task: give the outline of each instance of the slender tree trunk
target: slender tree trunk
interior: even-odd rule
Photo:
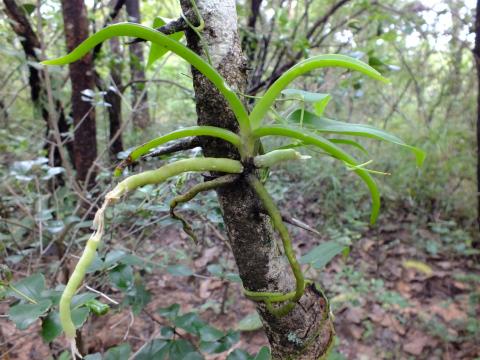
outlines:
[[[80,60],[69,65],[70,78],[72,85],[72,110],[75,129],[74,136],[74,157],[75,167],[77,171],[77,179],[82,182],[88,181],[87,188],[94,185],[96,170],[93,168],[89,176],[90,169],[94,166],[94,162],[97,156],[95,112],[94,106],[90,103],[82,99],[82,91],[89,89],[93,91],[95,84],[95,79],[93,66],[92,55],[90,54]],[[86,8],[83,0],[61,0],[66,39],[66,43],[68,51],[72,51],[75,47],[88,37],[88,21]]]
[[[133,103],[132,107],[134,111],[133,114],[133,123],[137,126],[143,129],[147,127],[150,122],[148,103],[148,96],[146,91],[144,92],[146,85],[140,82],[132,84]],[[135,43],[130,45],[130,57],[131,79],[132,81],[145,79],[143,49],[143,43]],[[126,0],[126,8],[129,22],[141,23],[141,16],[139,0]]]
[[[476,9],[475,32],[476,36],[475,41],[475,45],[473,51],[474,56],[476,65],[477,75],[477,117],[476,126],[477,148],[477,199],[478,203],[477,214],[477,218],[479,229],[480,227],[480,0],[477,0]],[[476,239],[475,243],[476,247],[480,247],[480,239]]]
[[[273,231],[268,217],[261,212],[262,207],[258,198],[245,179],[241,179],[233,185],[223,188],[217,192],[233,253],[245,288],[254,291],[272,291],[287,292],[294,289],[294,279],[286,260],[278,254]],[[327,306],[322,296],[312,287],[308,287],[297,305],[286,317],[278,318],[271,315],[262,303],[256,303],[275,359],[318,359],[324,355],[334,336],[333,328],[327,312]],[[246,70],[246,61],[241,50],[237,30],[237,18],[235,0],[196,0],[206,26],[202,34],[208,46],[213,64],[233,89],[244,93],[247,81]],[[199,125],[212,125],[238,131],[236,119],[223,98],[207,79],[196,70],[192,69]],[[223,141],[208,138],[203,140],[202,147],[206,156],[239,158],[237,152]],[[187,31],[187,41],[190,48],[200,54],[204,54],[198,38],[194,31]],[[190,0],[180,0],[183,11],[186,15],[191,5]]]

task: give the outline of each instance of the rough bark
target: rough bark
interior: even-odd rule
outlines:
[[[55,108],[55,113],[51,115],[48,108],[47,93],[45,82],[45,73],[36,66],[28,63],[30,95],[32,102],[36,110],[42,117],[46,125],[46,136],[47,140],[43,148],[48,152],[53,151],[53,161],[51,165],[60,167],[62,163],[58,147],[56,146],[49,119],[56,119],[60,132],[66,134],[69,129],[62,104],[57,98],[54,102]],[[5,12],[10,20],[10,25],[19,38],[27,60],[34,62],[40,62],[38,54],[41,47],[40,41],[24,11],[20,8],[14,0],[4,0]],[[65,135],[60,137],[64,142],[71,159],[73,159],[73,152],[72,141],[65,141]]]
[[[150,121],[148,102],[148,96],[146,91],[144,92],[146,84],[139,82],[132,85],[132,90],[133,98],[132,100],[133,116],[132,120],[135,125],[143,129],[147,127]],[[144,64],[143,47],[143,43],[132,43],[130,46],[130,58],[131,80],[133,81],[145,79]],[[141,23],[141,16],[139,0],[126,0],[125,4],[129,22]]]
[[[261,205],[256,195],[243,177],[233,185],[224,187],[217,192],[233,253],[245,288],[255,291],[275,291],[286,292],[294,289],[294,279],[286,260],[278,254],[274,233],[268,217],[263,214]],[[283,318],[276,318],[269,313],[261,303],[256,303],[275,359],[317,359],[323,355],[334,334],[330,321],[322,321],[328,307],[322,297],[313,287],[308,287],[295,309]],[[214,65],[233,89],[243,92],[246,87],[246,60],[242,53],[237,31],[237,18],[234,0],[196,0],[206,26],[202,34],[209,48],[209,52]],[[192,69],[198,119],[198,125],[212,125],[238,131],[236,119],[223,98],[207,79],[194,69]],[[202,138],[202,147],[206,156],[239,158],[237,152],[223,141]],[[199,40],[193,31],[187,31],[188,46],[197,53],[203,54]],[[190,6],[190,0],[180,0],[185,14]]]
[[[94,90],[95,82],[92,55],[90,54],[69,65],[69,70],[72,87],[72,104],[73,120],[75,128],[74,137],[74,161],[77,172],[77,179],[82,182],[88,181],[87,187],[93,186],[96,172],[95,169],[89,174],[90,169],[94,166],[94,162],[97,156],[95,109],[90,102],[82,100],[82,91],[88,89]],[[86,9],[83,0],[61,0],[64,23],[67,49],[71,51],[84,40],[88,37],[88,21]]]
[[[480,0],[477,0],[476,8],[475,31],[476,36],[475,41],[475,45],[473,51],[474,56],[476,65],[477,75],[477,116],[476,127],[477,149],[477,199],[478,203],[477,214],[477,220],[480,229]],[[476,247],[480,248],[480,241],[478,238],[475,243]]]

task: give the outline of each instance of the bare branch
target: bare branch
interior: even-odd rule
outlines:
[[[169,145],[163,146],[152,152],[143,156],[141,159],[143,160],[151,158],[158,157],[171,154],[176,152],[188,150],[195,148],[200,146],[200,143],[197,137],[187,137],[189,138],[184,138],[174,142]]]
[[[166,24],[161,27],[154,29],[166,35],[170,35],[176,33],[176,32],[185,31],[188,27],[188,25],[182,17],[179,17],[179,18],[170,22]],[[143,39],[138,38],[126,44],[130,44],[129,45],[137,43],[145,42],[145,40]]]

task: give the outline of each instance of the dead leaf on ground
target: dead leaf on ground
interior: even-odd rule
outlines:
[[[359,324],[363,321],[362,320],[366,318],[365,310],[362,308],[358,307],[354,307],[346,310],[345,314],[345,318],[348,322],[352,323]]]
[[[410,333],[406,342],[403,346],[403,350],[408,353],[416,356],[421,355],[424,349],[428,345],[434,345],[429,343],[432,339],[423,333],[417,331],[413,331],[415,332]]]
[[[467,318],[467,314],[465,312],[461,311],[457,304],[453,303],[452,303],[447,306],[443,306],[439,304],[435,304],[430,307],[430,312],[443,318],[446,322],[450,322],[456,320],[462,320]]]

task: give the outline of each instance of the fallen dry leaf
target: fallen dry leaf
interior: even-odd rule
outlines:
[[[416,331],[413,331],[408,338],[407,342],[403,344],[403,350],[408,353],[417,356],[422,354],[424,347],[428,345],[430,340],[430,338],[424,334],[420,332]]]
[[[431,313],[439,316],[443,318],[446,322],[450,322],[454,320],[459,320],[467,318],[467,314],[465,312],[461,311],[457,304],[453,303],[452,303],[447,306],[446,307],[441,305],[437,304],[432,305],[430,308]]]

